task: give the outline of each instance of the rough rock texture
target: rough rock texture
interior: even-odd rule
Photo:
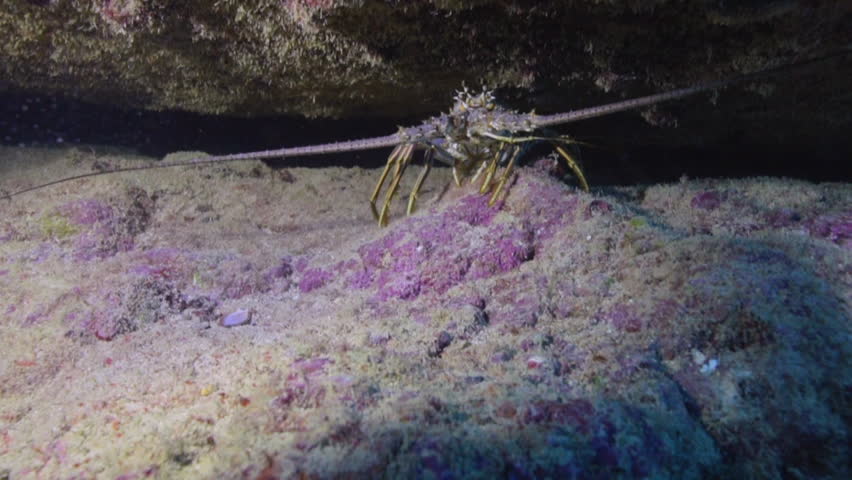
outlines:
[[[695,181],[579,193],[553,179],[550,159],[520,170],[501,205],[489,207],[471,186],[447,188],[449,173],[440,168],[428,179],[416,215],[403,219],[399,200],[389,228],[376,228],[365,202],[378,172],[351,168],[269,170],[261,164],[136,173],[87,179],[0,204],[0,478],[675,478],[848,478],[852,376],[850,330],[852,291],[852,189],[847,185],[774,180]],[[16,190],[53,174],[149,160],[73,150],[1,149],[0,188]]]
[[[524,108],[569,109],[781,65],[848,46],[852,40],[849,1],[754,0],[749,2],[612,0],[555,1],[487,0],[468,1],[314,0],[29,0],[2,0],[0,20],[0,88],[63,94],[96,102],[150,109],[171,109],[244,116],[296,113],[311,116],[347,116],[361,114],[420,117],[445,109],[454,90],[464,84],[500,87],[502,98]],[[817,143],[850,124],[850,99],[841,92],[851,74],[848,62],[817,67],[812,76],[783,82],[767,81],[745,91],[730,92],[716,108],[705,101],[690,112],[647,111],[649,122],[701,125],[705,142],[722,134],[789,142],[791,117],[797,126],[796,141]],[[687,132],[659,139],[636,133],[632,143],[683,143]]]

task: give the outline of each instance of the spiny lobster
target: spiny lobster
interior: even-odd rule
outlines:
[[[397,133],[384,136],[339,142],[206,157],[87,173],[64,178],[7,194],[0,194],[0,198],[5,199],[50,186],[78,179],[111,173],[160,168],[260,159],[316,155],[394,147],[369,201],[373,214],[381,227],[387,224],[390,205],[406,168],[413,161],[415,149],[424,150],[424,166],[409,196],[407,207],[408,215],[414,210],[417,196],[435,159],[451,166],[456,184],[460,186],[462,177],[472,176],[471,184],[484,174],[479,193],[491,192],[490,205],[495,203],[509,178],[520,154],[534,142],[550,142],[574,173],[581,188],[588,192],[589,187],[582,168],[565,147],[578,142],[567,136],[549,134],[545,128],[647,106],[731,85],[837,56],[837,54],[826,56],[730,78],[583,109],[548,115],[518,112],[498,106],[492,91],[484,89],[475,95],[466,88],[456,94],[454,103],[449,112],[428,119],[418,126],[399,129]],[[375,206],[389,174],[391,179],[380,209]],[[495,181],[495,174],[502,165],[502,171]],[[839,54],[846,55],[849,48]]]

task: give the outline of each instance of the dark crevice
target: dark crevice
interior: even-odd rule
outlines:
[[[46,146],[63,147],[76,144],[83,146],[121,148],[157,158],[176,151],[202,151],[212,154],[224,154],[330,142],[384,135],[394,132],[399,125],[416,125],[422,119],[374,118],[338,120],[313,120],[295,117],[258,118],[252,119],[194,114],[183,112],[158,112],[121,109],[50,96],[0,92],[0,144],[7,146]],[[676,128],[649,127],[636,113],[624,113],[574,124],[558,129],[590,144],[581,148],[582,161],[592,185],[634,185],[676,181],[683,176],[691,178],[735,178],[757,176],[785,177],[814,181],[852,181],[852,165],[839,159],[848,158],[849,144],[845,136],[837,135],[837,141],[803,141],[799,144],[789,138],[781,145],[775,137],[762,144],[755,143],[754,136],[733,129],[711,143],[700,125],[687,118]],[[389,152],[385,149],[269,162],[274,166],[348,166],[377,167],[383,164]],[[528,158],[548,153],[547,147],[532,149]]]

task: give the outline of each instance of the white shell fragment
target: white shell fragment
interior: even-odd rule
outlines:
[[[225,316],[221,321],[221,325],[225,327],[233,327],[243,325],[251,322],[252,312],[248,310],[244,310],[240,309],[242,310],[237,310]]]

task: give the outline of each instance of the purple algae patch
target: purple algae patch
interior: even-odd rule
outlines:
[[[600,199],[596,199],[591,201],[586,208],[584,215],[584,219],[589,219],[593,217],[600,216],[607,214],[611,212],[613,208],[610,203]]]
[[[120,251],[129,251],[133,246],[133,239],[120,236],[116,230],[118,222],[112,207],[94,199],[85,199],[66,203],[59,208],[59,212],[73,223],[79,226],[91,227],[82,232],[75,238],[73,246],[73,258],[78,261],[87,261],[109,257]]]
[[[495,312],[491,316],[493,324],[502,324],[510,331],[521,328],[533,328],[537,325],[541,311],[541,306],[537,299],[531,296],[527,295],[513,301],[507,299],[509,306],[507,310]]]
[[[544,311],[544,307],[536,292],[536,285],[533,279],[527,275],[516,276],[498,279],[491,290],[493,308],[488,309],[487,314],[493,324],[501,324],[501,331],[514,332],[521,328],[533,328],[537,325],[539,318]],[[527,351],[523,344],[521,348]]]
[[[228,299],[238,299],[252,294],[265,293],[275,289],[279,291],[290,288],[289,276],[277,278],[274,273],[284,267],[280,266],[264,269],[260,268],[250,261],[236,255],[227,255],[207,256],[190,251],[174,248],[156,248],[137,256],[129,272],[149,280],[165,280],[186,287],[190,285],[193,290],[200,291],[215,298]]]
[[[416,275],[412,275],[390,281],[388,281],[382,285],[378,297],[381,300],[386,300],[390,298],[396,298],[404,300],[411,300],[421,295],[422,285],[421,279]]]
[[[399,240],[404,236],[404,231],[397,230],[379,240],[365,244],[357,250],[365,267],[370,267],[374,268],[382,265],[384,257],[388,250]]]
[[[292,363],[292,367],[300,371],[304,374],[309,375],[317,373],[322,373],[325,369],[326,365],[333,364],[335,360],[325,357],[315,357],[311,358],[297,360]]]
[[[333,277],[332,273],[318,268],[310,268],[304,270],[301,280],[299,283],[299,288],[302,293],[306,293],[322,287],[328,283]]]
[[[368,288],[372,285],[374,278],[372,269],[362,268],[349,277],[348,282],[349,286],[353,288],[360,289],[364,289]]]
[[[131,200],[128,205],[118,210],[110,205],[94,199],[86,199],[69,202],[59,207],[58,212],[72,223],[85,228],[74,240],[72,257],[78,261],[88,261],[110,257],[118,253],[132,250],[135,245],[135,237],[147,228],[154,206],[154,200],[141,190],[130,191]]]
[[[821,215],[809,221],[806,228],[809,234],[812,236],[826,239],[847,248],[852,248],[852,211],[845,211],[847,212]]]
[[[699,193],[694,196],[691,201],[690,204],[692,208],[707,210],[713,210],[717,208],[721,205],[723,199],[721,194],[718,191],[712,190]]]
[[[392,243],[385,240],[374,241],[392,245],[382,257],[382,262],[374,262],[378,255],[371,244],[363,250],[371,252],[366,258],[374,260],[364,262],[364,268],[348,279],[350,284],[362,287],[377,286],[379,290],[377,296],[380,301],[392,298],[411,300],[426,292],[443,293],[465,280],[485,278],[512,270],[533,257],[534,251],[530,233],[503,225],[494,225],[481,232],[482,227],[474,227],[439,217],[436,225],[424,224],[406,241]],[[437,236],[448,236],[446,241],[434,241]]]
[[[130,267],[130,272],[138,275],[164,279],[171,279],[186,275],[188,272],[187,260],[182,250],[174,248],[157,248],[145,252],[141,257],[139,262]]]
[[[529,205],[524,213],[529,230],[534,233],[536,247],[543,246],[546,240],[550,239],[557,231],[574,221],[580,202],[580,196],[572,193],[560,184],[554,183],[528,180],[528,187],[529,191],[526,196],[526,200]]]
[[[37,264],[46,261],[57,249],[56,245],[46,242],[42,242],[32,249],[24,253],[21,259]]]
[[[109,227],[101,227],[93,231],[85,232],[79,235],[74,242],[73,253],[73,258],[78,261],[90,261],[96,259],[102,259],[110,257],[120,252],[126,252],[132,250],[135,244],[132,238],[115,235],[110,231]]]
[[[792,226],[802,219],[800,214],[794,210],[786,208],[782,208],[773,211],[766,215],[766,221],[769,226],[773,228],[783,228]]]
[[[77,225],[86,226],[90,226],[96,223],[110,220],[115,216],[112,207],[94,199],[83,199],[69,202],[59,207],[60,213]]]
[[[469,276],[474,279],[488,278],[496,274],[507,272],[516,268],[521,264],[532,259],[534,255],[533,236],[531,232],[515,229],[493,229],[488,237],[492,239],[473,257]]]
[[[258,269],[250,262],[238,258],[227,261],[216,267],[215,276],[215,284],[221,288],[221,297],[231,299],[238,299],[248,295],[259,293],[266,293],[272,289],[273,283],[270,279],[268,273]]]
[[[607,314],[607,318],[612,325],[618,330],[629,332],[637,332],[641,330],[643,325],[642,320],[632,308],[623,304],[618,304]]]
[[[269,272],[270,276],[275,279],[284,279],[288,278],[293,274],[294,270],[291,257],[285,257],[281,259],[278,265],[272,268]]]
[[[23,322],[23,326],[31,326],[41,322],[46,316],[47,312],[45,308],[40,308],[26,316]]]
[[[493,206],[488,205],[489,199],[489,195],[481,195],[475,194],[462,198],[457,205],[449,209],[445,214],[450,219],[464,222],[472,226],[489,225],[500,209],[501,205],[497,204]]]
[[[306,268],[307,268],[309,263],[307,258],[303,257],[299,257],[295,262],[293,266],[294,270],[299,273],[303,273]]]
[[[391,233],[377,240],[361,246],[358,251],[361,263],[347,279],[349,285],[355,288],[378,288],[376,299],[382,301],[393,298],[409,300],[428,293],[441,294],[464,281],[483,279],[511,271],[533,258],[538,248],[568,222],[573,221],[580,197],[571,194],[559,184],[528,179],[521,187],[522,196],[514,214],[522,220],[511,223],[493,223],[502,205],[488,206],[488,196],[475,194],[465,197],[444,212],[428,216],[408,218]]]

